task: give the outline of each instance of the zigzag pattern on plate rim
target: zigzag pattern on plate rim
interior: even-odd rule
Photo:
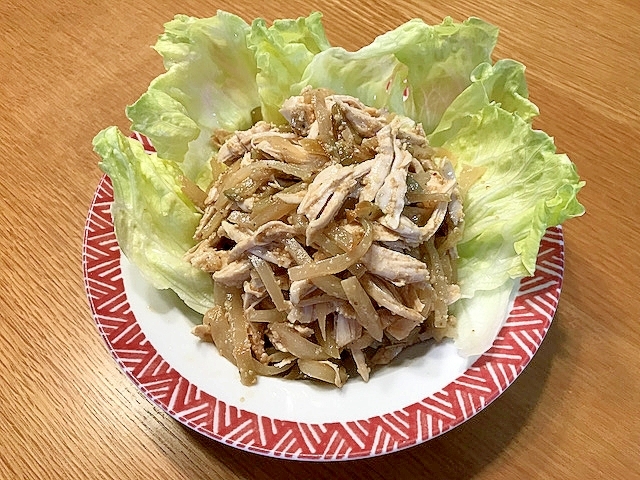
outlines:
[[[115,236],[110,211],[114,193],[109,178],[104,175],[98,187],[87,218],[83,246],[83,267],[86,293],[98,330],[118,365],[151,401],[181,423],[211,438],[238,448],[273,457],[320,461],[346,460],[380,455],[403,449],[439,436],[465,421],[483,409],[505,390],[525,368],[539,347],[552,321],[558,302],[564,270],[564,247],[562,230],[559,226],[549,229],[543,239],[538,257],[536,275],[522,281],[513,309],[492,348],[478,359],[466,372],[442,390],[400,410],[375,417],[355,421],[318,424],[308,424],[269,418],[224,403],[190,383],[169,365],[145,338],[128,303],[120,269],[120,253]]]

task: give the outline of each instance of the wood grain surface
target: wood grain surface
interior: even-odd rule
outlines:
[[[60,478],[361,479],[425,478],[451,479],[576,478],[640,478],[640,269],[638,206],[640,195],[640,2],[633,0],[508,1],[504,0],[429,2],[406,1],[220,2],[158,0],[154,2],[40,0],[0,1],[0,455],[0,479]],[[579,196],[588,213],[565,224],[566,270],[562,295],[554,323],[534,360],[510,388],[487,409],[450,433],[414,448],[380,458],[333,464],[302,463],[259,457],[216,443],[188,430],[148,402],[119,370],[96,331],[84,292],[81,262],[83,229],[87,211],[101,174],[90,141],[101,128],[113,124],[128,129],[123,107],[134,102],[163,67],[159,57],[151,48],[166,21],[178,13],[210,17],[218,8],[234,12],[245,19],[295,17],[320,9],[330,42],[353,50],[367,44],[376,36],[416,16],[434,24],[449,15],[460,21],[473,14],[501,27],[495,58],[513,58],[526,64],[531,98],[542,110],[535,125],[555,137],[559,151],[569,154],[587,185]]]

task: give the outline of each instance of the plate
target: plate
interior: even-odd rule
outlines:
[[[210,438],[243,450],[272,457],[316,461],[336,461],[377,456],[404,449],[432,439],[454,428],[478,413],[498,397],[521,373],[538,349],[551,323],[557,307],[564,272],[564,246],[562,228],[550,228],[542,239],[535,276],[521,281],[509,313],[491,349],[480,357],[461,358],[451,342],[421,344],[409,349],[395,362],[373,374],[368,384],[354,377],[341,389],[300,381],[260,377],[256,386],[242,386],[236,368],[219,355],[213,345],[201,342],[191,334],[191,328],[201,320],[170,291],[158,291],[151,287],[121,253],[115,236],[110,209],[114,197],[110,179],[105,175],[99,183],[87,217],[83,245],[83,265],[86,294],[99,332],[111,354],[123,371],[149,400],[182,424]]]

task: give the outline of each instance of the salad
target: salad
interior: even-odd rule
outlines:
[[[531,127],[539,109],[528,99],[523,65],[513,60],[490,60],[499,30],[476,17],[458,23],[449,18],[434,27],[415,18],[353,53],[328,44],[319,13],[293,20],[277,20],[270,27],[260,18],[249,24],[233,14],[219,11],[215,17],[199,19],[178,14],[155,43],[167,69],[127,111],[132,130],[148,137],[156,152],[111,126],[94,138],[94,148],[114,186],[113,220],[120,249],[156,289],[171,289],[204,319],[193,333],[214,343],[223,356],[238,366],[242,382],[251,385],[259,374],[316,379],[342,386],[350,374],[368,380],[371,370],[390,362],[401,350],[417,342],[451,338],[462,356],[479,355],[492,346],[521,278],[533,274],[540,241],[546,229],[585,212],[576,195],[583,185],[567,155],[558,154],[550,136]]]

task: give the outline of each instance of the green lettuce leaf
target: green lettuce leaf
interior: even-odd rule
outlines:
[[[127,114],[132,123],[132,129],[145,135],[150,139],[160,157],[180,163],[180,167],[187,177],[205,188],[211,181],[209,161],[214,152],[209,140],[214,129],[236,130],[249,128],[252,124],[252,111],[261,105],[256,82],[257,69],[253,53],[247,46],[246,38],[250,31],[249,25],[237,16],[220,11],[215,17],[200,19],[179,14],[165,25],[165,33],[158,38],[155,48],[162,56],[167,71],[152,81],[146,93],[127,109]]]
[[[254,53],[258,72],[256,78],[261,104],[261,112],[264,120],[276,123],[284,123],[284,119],[279,111],[284,101],[293,94],[299,92],[291,92],[291,86],[299,82],[306,67],[318,53],[330,47],[321,22],[322,15],[318,12],[314,12],[308,17],[301,17],[295,20],[276,20],[271,27],[267,27],[266,22],[262,19],[254,20],[251,31],[247,39],[249,47]]]
[[[510,278],[501,285],[491,290],[477,290],[472,298],[460,298],[451,308],[451,312],[456,316],[456,335],[454,341],[461,354],[468,356],[480,355],[490,348],[504,323],[507,318],[517,292],[519,284],[518,280]]]
[[[457,134],[461,128],[467,126],[472,119],[481,109],[490,104],[495,104],[504,110],[516,114],[525,121],[530,122],[540,113],[537,106],[528,99],[528,90],[525,77],[525,65],[510,59],[498,60],[494,65],[487,63],[479,64],[470,75],[471,85],[453,100],[444,113],[438,125],[429,136],[431,146],[441,146],[444,142]]]
[[[448,106],[471,82],[470,74],[479,64],[491,61],[490,57],[497,40],[498,28],[476,18],[471,18],[461,23],[457,23],[448,17],[439,25],[431,26],[418,19],[414,19],[378,37],[371,44],[351,53],[338,47],[328,49],[316,55],[306,70],[301,81],[294,90],[299,90],[305,86],[326,87],[338,93],[355,96],[368,105],[389,110],[409,117],[422,124],[427,134],[435,129]]]
[[[476,169],[485,173],[466,193],[463,203],[465,208],[465,232],[459,247],[458,276],[463,297],[451,307],[457,319],[456,347],[466,356],[478,355],[490,348],[507,315],[521,277],[533,274],[540,241],[549,226],[560,224],[566,219],[583,213],[584,209],[577,201],[576,194],[582,186],[573,165],[566,156],[556,154],[552,139],[542,132],[533,131],[530,124],[539,111],[528,97],[523,65],[512,60],[499,60],[495,65],[481,64],[471,73],[472,84],[452,102],[429,139],[432,146],[443,146],[455,159],[457,173],[462,182],[466,171]]]
[[[147,154],[140,142],[124,136],[116,127],[110,127],[98,133],[93,142],[95,152],[101,157],[100,167],[111,179],[114,191],[112,210],[115,231],[120,248],[130,261],[138,267],[145,279],[157,289],[172,289],[191,308],[203,314],[213,305],[213,282],[207,273],[196,268],[184,260],[183,255],[194,245],[193,234],[199,222],[201,215],[191,201],[181,190],[180,179],[182,172],[175,162],[159,158],[156,154]]]
[[[471,116],[468,124],[441,146],[455,157],[457,173],[469,167],[484,169],[484,173],[469,189],[464,197],[465,221],[464,235],[458,246],[458,273],[463,296],[472,296],[478,290],[490,290],[500,287],[507,279],[533,275],[541,239],[548,227],[557,225],[572,217],[581,215],[585,210],[575,197],[585,182],[580,181],[573,163],[564,154],[557,154],[553,141],[545,132],[534,130],[528,122],[516,114],[507,111],[492,103],[484,107],[475,115]]]

